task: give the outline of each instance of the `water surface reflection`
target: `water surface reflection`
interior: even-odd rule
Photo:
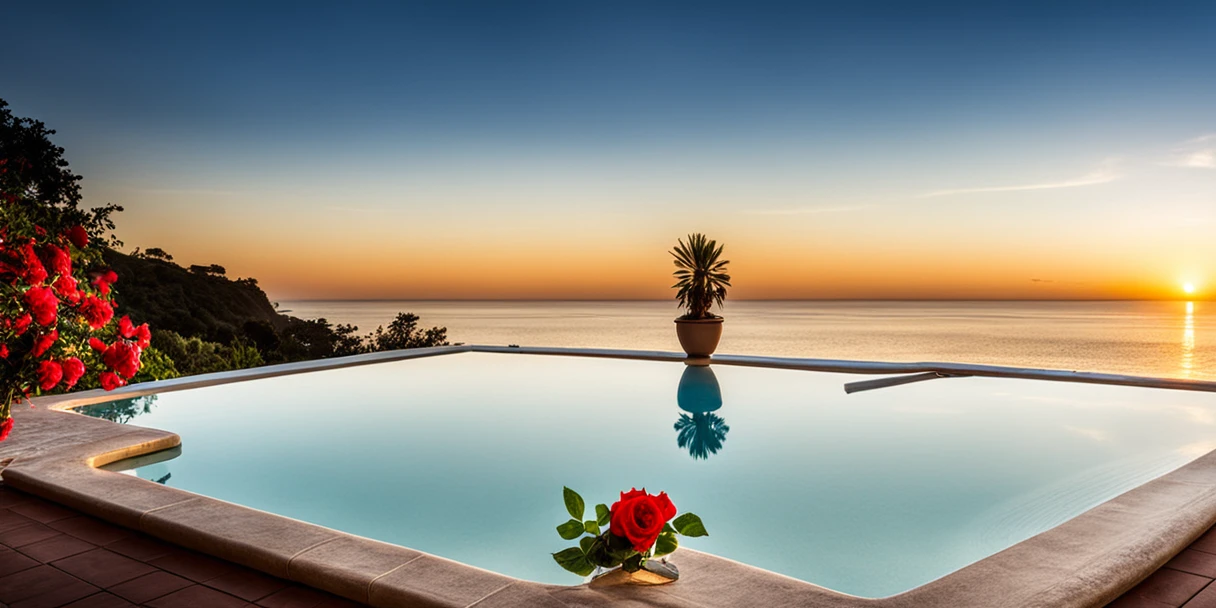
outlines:
[[[680,448],[685,448],[694,459],[705,459],[721,450],[730,428],[721,417],[713,413],[722,407],[722,397],[719,383],[711,367],[688,365],[685,369],[680,380],[677,393],[678,407],[688,413],[682,414],[673,427],[677,432],[677,443]]]

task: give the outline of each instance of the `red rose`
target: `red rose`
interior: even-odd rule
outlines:
[[[4,441],[9,435],[13,427],[14,423],[13,418],[10,416],[3,421],[3,423],[0,423],[0,441]]]
[[[78,282],[69,274],[65,274],[60,276],[53,284],[54,291],[59,297],[72,303],[78,303],[82,297],[78,289]]]
[[[102,388],[107,391],[111,391],[126,384],[122,379],[112,372],[102,372],[99,378]]]
[[[137,373],[140,367],[140,349],[129,342],[119,340],[111,345],[102,355],[104,363],[124,378],[130,379]]]
[[[59,334],[57,330],[53,330],[47,333],[37,336],[34,340],[32,348],[30,352],[30,356],[35,358],[39,357],[43,354],[58,340]]]
[[[93,349],[98,352],[103,352],[107,349],[107,345],[103,341],[96,337],[91,337],[88,341],[89,346]]]
[[[33,285],[37,285],[43,282],[47,277],[47,272],[36,254],[32,243],[28,243],[20,249],[24,259],[24,270],[23,277],[28,284]]]
[[[151,334],[150,330],[147,324],[145,323],[135,328],[135,337],[137,345],[142,349],[148,348],[150,346]]]
[[[61,248],[54,245],[46,245],[45,251],[49,260],[49,264],[53,274],[64,276],[71,275],[71,259],[68,253]]]
[[[33,321],[32,317],[26,312],[13,321],[13,328],[16,335],[19,336],[23,334]]]
[[[620,500],[611,507],[611,516],[610,533],[628,539],[636,551],[643,552],[653,546],[663,529],[665,523],[675,517],[676,509],[665,492],[657,495],[649,495],[643,490],[632,489],[629,493],[622,492]]]
[[[44,391],[52,390],[63,379],[63,368],[59,363],[49,360],[40,362],[38,369],[39,387]]]
[[[47,326],[53,325],[56,321],[59,301],[50,288],[38,286],[29,288],[24,295],[24,300],[29,308],[35,322],[40,325]]]
[[[83,301],[80,311],[92,329],[96,330],[106,325],[113,318],[113,309],[109,303],[95,296],[90,294]]]
[[[0,359],[7,359],[9,354],[9,350],[8,345],[0,344]]]
[[[88,244],[89,238],[85,229],[81,226],[77,225],[72,227],[67,231],[66,236],[71,243],[79,249],[84,249]]]
[[[116,273],[112,270],[107,269],[93,278],[91,282],[98,291],[104,295],[109,294],[111,284],[117,281],[118,278]]]
[[[75,357],[70,357],[62,362],[63,378],[65,385],[65,389],[71,389],[85,373],[85,367],[82,361]]]
[[[135,328],[128,316],[124,315],[118,322],[118,329],[119,333],[123,338],[130,339],[135,336]]]

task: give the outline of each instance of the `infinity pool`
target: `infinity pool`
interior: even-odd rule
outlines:
[[[424,551],[520,578],[562,584],[580,583],[548,557],[568,545],[553,528],[567,519],[560,494],[564,484],[580,492],[592,505],[633,486],[668,492],[679,510],[699,513],[711,536],[686,541],[686,545],[854,595],[882,598],[924,584],[1030,537],[1216,448],[1216,395],[1210,393],[990,378],[948,378],[846,395],[842,386],[867,376],[732,366],[686,367],[682,363],[509,354],[463,353],[248,381],[83,407],[80,413],[177,432],[183,439],[180,456],[133,469],[138,476],[197,493]]]

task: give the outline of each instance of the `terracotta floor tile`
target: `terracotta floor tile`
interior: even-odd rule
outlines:
[[[1211,579],[1169,568],[1163,567],[1124,595],[1130,600],[1137,598],[1156,601],[1174,607],[1181,606],[1195,595],[1209,583]]]
[[[136,608],[136,605],[114,595],[106,592],[95,594],[67,605],[62,608]]]
[[[155,608],[245,608],[249,604],[240,599],[201,585],[193,585],[157,599],[147,602],[146,605]]]
[[[13,549],[4,548],[0,553],[0,577],[31,568],[40,565],[39,562]]]
[[[42,523],[49,523],[55,521],[72,517],[78,516],[77,512],[62,507],[42,500],[37,500],[15,505],[8,510]]]
[[[28,525],[35,521],[25,516],[11,511],[7,509],[0,509],[0,531],[3,531]]]
[[[1216,555],[1190,549],[1186,549],[1165,565],[1166,567],[1210,578],[1216,578]]]
[[[0,532],[0,544],[15,548],[41,541],[58,535],[60,532],[43,524],[35,523],[17,528]]]
[[[1106,608],[1178,608],[1177,606],[1137,596],[1125,594],[1113,602],[1108,604]]]
[[[1184,608],[1216,608],[1216,585],[1210,584],[1206,587],[1184,605]]]
[[[56,594],[56,599],[63,598],[60,604],[65,604],[98,592],[99,589],[50,566],[42,565],[0,578],[0,602],[16,605],[22,601],[50,594]]]
[[[143,603],[195,584],[190,580],[159,570],[123,583],[109,587],[109,592],[135,603]]]
[[[1209,530],[1193,543],[1190,548],[1211,553],[1216,553],[1216,528],[1214,528]]]
[[[267,608],[315,608],[331,597],[308,588],[296,586],[291,586],[256,602],[260,606]]]
[[[65,534],[61,534],[44,540],[21,547],[20,551],[26,555],[43,563],[48,563],[66,557],[97,548],[95,545]]]
[[[0,508],[6,509],[12,506],[31,501],[31,496],[11,489],[0,486]]]
[[[197,582],[205,582],[234,571],[238,567],[204,556],[183,550],[174,550],[168,554],[148,561],[147,563],[154,566]]]
[[[60,531],[97,545],[106,545],[128,537],[132,535],[132,531],[86,516],[81,516],[52,522],[47,525]]]
[[[179,549],[153,539],[136,534],[105,545],[107,549],[134,559],[145,562],[168,554]]]
[[[97,549],[59,560],[50,564],[85,581],[103,588],[107,588],[155,571],[154,567],[104,549]]]
[[[206,582],[205,584],[216,589],[252,602],[258,600],[287,587],[289,583],[257,572],[242,569],[221,576]]]

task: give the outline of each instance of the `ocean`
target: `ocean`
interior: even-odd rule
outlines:
[[[729,301],[721,314],[727,319],[718,353],[883,361],[943,361],[1216,380],[1216,302],[1143,301]],[[679,351],[672,321],[679,313],[674,301],[283,301],[280,310],[301,318],[324,318],[333,323],[352,323],[364,334],[390,322],[399,311],[419,314],[422,327],[445,326],[452,342],[499,345],[590,347]]]

